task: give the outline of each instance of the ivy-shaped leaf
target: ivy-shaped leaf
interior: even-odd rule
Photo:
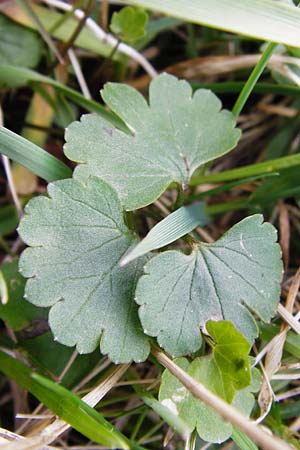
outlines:
[[[144,274],[138,282],[136,293],[136,301],[140,306],[139,315],[146,334],[157,337],[159,344],[175,357],[194,352],[200,348],[201,344],[200,328],[210,319],[217,320],[225,319],[233,322],[239,331],[243,333],[250,343],[257,335],[257,326],[253,316],[253,312],[263,320],[268,321],[275,313],[279,298],[282,273],[282,266],[280,246],[276,243],[277,233],[274,227],[268,223],[263,223],[263,217],[258,214],[246,218],[231,228],[226,234],[213,244],[200,243],[189,256],[177,251],[166,251],[151,259],[144,268]]]
[[[149,345],[143,333],[138,319],[134,297],[135,286],[141,271],[142,261],[121,269],[118,264],[120,259],[136,241],[124,224],[121,206],[115,191],[104,182],[92,177],[86,184],[73,179],[59,181],[49,184],[48,189],[49,198],[43,197],[32,199],[26,207],[26,213],[21,222],[19,231],[23,241],[32,247],[23,252],[20,262],[20,271],[28,279],[25,292],[29,301],[39,306],[52,306],[49,316],[49,323],[55,338],[62,343],[69,346],[76,346],[80,353],[92,352],[100,342],[101,352],[108,355],[115,363],[144,360],[149,352]]]
[[[163,74],[154,79],[150,84],[149,105],[138,91],[124,84],[107,83],[102,92],[103,100],[126,124],[131,132],[127,134],[115,128],[108,122],[96,115],[83,115],[80,122],[74,122],[66,131],[65,153],[68,158],[81,164],[75,169],[75,177],[85,180],[90,175],[97,176],[111,184],[117,191],[126,209],[131,210],[138,209],[155,201],[167,188],[171,182],[177,182],[184,186],[188,185],[192,175],[199,166],[228,152],[236,145],[241,132],[235,128],[235,118],[229,111],[221,110],[221,101],[209,90],[197,90],[192,97],[192,89],[186,81],[180,81],[174,76]]]
[[[170,410],[170,412],[185,424],[187,429],[191,432],[196,428],[199,436],[204,440],[209,442],[220,443],[224,441],[230,437],[232,433],[232,428],[231,424],[225,422],[213,409],[192,396],[188,390],[166,369],[163,374],[159,394],[159,399],[162,405]],[[179,358],[174,361],[178,365],[197,381],[200,382],[213,392],[223,398],[220,392],[220,379],[214,365],[212,356],[204,356],[206,357],[197,358],[190,363],[186,358]],[[255,400],[252,393],[258,390],[259,373],[256,368],[252,372],[254,380],[248,387],[236,392],[232,404],[247,416],[249,416],[254,405]],[[177,422],[173,421],[172,425]]]
[[[236,330],[232,323],[225,321],[214,322],[210,320],[207,324],[207,329],[214,341],[212,354],[203,357],[197,358],[190,363],[184,358],[178,358],[175,362],[193,378],[205,386],[214,393],[228,402],[233,404],[248,416],[254,404],[254,398],[251,392],[255,392],[258,388],[256,368],[252,373],[254,376],[251,384],[251,376],[249,358],[250,345],[242,334]],[[201,439],[211,442],[221,442],[230,437],[232,430],[231,425],[224,422],[220,416],[211,408],[192,396],[188,390],[166,369],[163,374],[159,395],[160,402],[185,423],[191,433],[195,427]]]
[[[243,334],[237,331],[232,323],[227,321],[222,321],[216,322],[209,320],[206,325],[206,329],[214,341],[213,348],[213,357],[212,361],[216,368],[217,376],[221,378],[216,389],[222,387],[223,392],[221,397],[230,403],[233,399],[236,391],[246,387],[250,384],[251,380],[249,358],[249,354],[251,346]]]

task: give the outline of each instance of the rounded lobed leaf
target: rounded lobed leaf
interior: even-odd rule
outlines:
[[[213,244],[200,243],[190,255],[185,255],[177,251],[167,251],[151,259],[144,268],[144,274],[138,282],[136,293],[136,302],[140,305],[139,315],[146,334],[157,337],[159,344],[175,357],[197,351],[201,345],[200,329],[209,319],[218,320],[227,320],[233,322],[238,330],[245,335],[250,343],[257,335],[257,326],[253,316],[253,312],[264,321],[268,321],[275,313],[280,293],[280,283],[283,271],[280,246],[276,243],[277,233],[272,224],[264,223],[262,215],[253,215],[243,220],[230,229],[226,234]]]
[[[88,353],[94,350],[100,341],[101,352],[108,355],[115,363],[144,360],[149,352],[149,345],[142,331],[137,314],[137,309],[133,298],[137,280],[141,272],[142,261],[122,269],[117,265],[120,259],[136,241],[124,224],[121,206],[115,191],[104,182],[92,177],[86,184],[73,179],[59,181],[49,184],[48,189],[49,198],[41,197],[31,200],[26,207],[26,213],[20,224],[19,232],[24,242],[31,246],[23,252],[20,262],[20,272],[28,279],[25,292],[29,301],[39,306],[52,306],[49,316],[50,327],[56,339],[63,344],[76,347],[80,353]]]
[[[138,91],[124,84],[107,83],[101,94],[105,102],[126,124],[131,134],[119,130],[102,118],[95,115],[83,115],[80,122],[72,123],[66,132],[65,154],[68,158],[78,163],[75,173],[76,178],[85,179],[91,175],[97,176],[114,186],[127,210],[138,209],[155,201],[167,188],[171,182],[177,182],[183,185],[188,185],[192,175],[199,166],[228,152],[236,145],[241,132],[235,128],[235,117],[229,111],[221,110],[221,103],[211,91],[203,89],[192,95],[192,89],[186,81],[180,81],[174,76],[163,74],[154,79],[150,84],[149,105]]]

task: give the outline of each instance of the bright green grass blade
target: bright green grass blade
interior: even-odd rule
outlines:
[[[276,2],[272,0],[243,0],[239,1],[233,0],[190,0],[163,0],[131,0],[127,3],[137,5],[188,21],[207,26],[267,41],[281,43],[299,48],[300,42],[300,30],[299,26],[300,18],[300,11],[294,6],[281,2]]]
[[[191,179],[190,184],[192,186],[196,186],[200,184],[211,183],[216,183],[236,180],[252,176],[262,175],[268,173],[273,173],[286,168],[297,166],[299,165],[299,171],[300,169],[300,154],[295,154],[284,157],[278,158],[260,163],[250,165],[238,168],[225,171],[220,173],[216,173],[205,175],[196,175]]]
[[[175,241],[185,235],[189,233],[195,228],[200,225],[205,225],[209,220],[208,216],[205,211],[205,204],[202,202],[198,202],[189,206],[184,206],[178,209],[169,215],[152,228],[145,238],[140,242],[126,255],[121,260],[119,264],[123,266],[137,258],[151,251],[165,246]]]
[[[0,153],[19,163],[33,173],[39,176],[49,182],[52,181],[71,177],[72,173],[70,169],[62,162],[36,145],[22,137],[3,127],[0,127]]]
[[[66,86],[51,78],[32,70],[7,64],[0,65],[0,86],[14,88],[28,85],[33,88],[36,83],[40,84],[41,83],[50,85],[56,89],[59,92],[65,95],[69,100],[91,112],[96,112],[102,117],[110,122],[117,127],[126,131],[128,131],[123,122],[114,114],[106,110],[100,103],[86,98],[78,92]]]
[[[238,429],[234,427],[233,432],[231,437],[232,439],[238,447],[242,450],[258,450],[258,448],[254,442],[246,435],[241,431]]]
[[[235,117],[238,117],[241,112],[251,93],[267,64],[272,55],[275,51],[277,47],[277,44],[269,43],[263,53],[259,60],[253,69],[249,77],[239,95],[233,107],[232,112]]]
[[[7,376],[15,381],[21,386],[30,392],[56,414],[68,423],[75,429],[86,436],[93,441],[110,448],[115,448],[128,449],[131,447],[126,437],[124,436],[109,423],[105,419],[102,415],[90,407],[74,394],[65,388],[44,377],[35,373],[25,365],[0,350],[0,370]]]
[[[234,188],[257,180],[263,178],[268,178],[280,175],[276,172],[272,173],[259,175],[256,176],[248,177],[234,181],[231,182],[208,190],[200,193],[198,194],[190,195],[187,200],[189,202],[206,197],[219,194],[225,192],[226,192]]]

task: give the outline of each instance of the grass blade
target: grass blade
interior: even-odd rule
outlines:
[[[253,89],[261,75],[267,64],[272,55],[277,48],[277,44],[269,43],[262,55],[260,59],[252,71],[248,79],[238,97],[233,107],[232,112],[235,117],[238,117],[242,110]]]
[[[300,38],[300,30],[299,26],[300,16],[300,11],[294,6],[281,2],[276,2],[272,0],[245,0],[237,2],[236,0],[210,0],[209,2],[206,0],[177,0],[129,0],[131,4],[137,5],[188,21],[199,24],[267,41],[275,42],[297,47],[299,46]]]
[[[128,131],[123,122],[114,114],[106,110],[100,103],[86,98],[76,91],[68,87],[49,77],[40,74],[36,71],[3,63],[0,68],[0,86],[14,88],[28,85],[34,89],[36,83],[41,84],[39,83],[47,84],[55,88],[56,91],[64,94],[67,98],[88,111],[97,113],[117,127],[126,131]]]
[[[34,144],[22,137],[3,127],[0,127],[0,153],[19,163],[33,173],[39,176],[49,182],[52,181],[71,177],[72,173],[70,169],[62,162],[53,156]]]
[[[128,440],[106,420],[102,415],[90,407],[74,394],[65,388],[44,377],[35,373],[19,361],[0,350],[0,370],[6,375],[17,382],[21,386],[30,392],[56,414],[71,425],[74,428],[92,440],[109,448],[114,448],[129,449],[130,447]]]
[[[124,266],[135,259],[151,251],[164,247],[192,231],[195,228],[200,225],[205,225],[209,221],[208,216],[205,211],[205,204],[202,202],[198,202],[189,206],[184,206],[178,209],[169,215],[152,228],[145,238],[140,242],[126,255],[120,261],[120,266]]]
[[[235,426],[231,437],[232,439],[238,447],[242,450],[258,450],[258,448],[254,442],[244,433],[237,428]]]
[[[260,163],[249,165],[242,167],[225,171],[220,173],[214,173],[206,175],[195,175],[192,179],[190,183],[191,186],[196,186],[200,184],[211,183],[217,183],[221,182],[237,180],[243,178],[254,176],[263,175],[273,173],[283,169],[296,166],[300,166],[300,154],[294,154],[284,157],[278,158]]]

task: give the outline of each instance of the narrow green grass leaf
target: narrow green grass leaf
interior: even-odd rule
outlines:
[[[118,128],[128,132],[128,130],[120,119],[114,114],[106,110],[100,103],[86,98],[78,92],[68,87],[49,77],[42,75],[35,71],[26,68],[13,66],[14,65],[4,64],[0,66],[0,87],[10,87],[15,88],[28,85],[34,89],[36,83],[40,84],[41,83],[50,85],[55,88],[57,92],[64,94],[67,98],[88,111],[97,113],[102,117],[110,122]]]
[[[244,178],[224,184],[215,188],[210,189],[201,193],[189,196],[188,201],[191,202],[197,199],[219,194],[225,192],[226,192],[236,187],[241,186],[247,183],[250,183],[259,179],[264,178],[276,177],[280,174],[277,172],[273,172],[275,173],[265,174],[249,177]]]
[[[0,153],[19,163],[33,173],[39,176],[49,182],[60,179],[71,177],[72,173],[70,169],[62,162],[36,145],[20,136],[1,126],[0,131]]]
[[[300,11],[294,6],[271,0],[245,0],[237,2],[236,0],[196,0],[163,0],[130,0],[128,3],[140,6],[191,22],[263,40],[280,43],[292,46],[299,47],[300,39],[300,30],[299,26],[300,16]]]
[[[253,89],[265,68],[272,55],[275,51],[278,45],[272,42],[267,45],[267,46],[262,55],[260,59],[253,69],[248,79],[240,93],[233,107],[232,112],[236,118],[241,112],[251,93]]]
[[[258,448],[254,442],[244,433],[240,430],[234,427],[233,428],[233,432],[231,436],[232,439],[238,447],[242,450],[258,450]]]
[[[295,166],[300,166],[300,154],[294,154],[288,156],[266,161],[261,163],[253,164],[234,169],[231,169],[220,173],[216,173],[205,175],[196,175],[191,179],[190,184],[192,186],[196,186],[200,184],[213,183],[217,183],[221,182],[237,180],[246,177],[261,175],[268,173],[273,173],[283,169]]]
[[[95,411],[74,394],[66,389],[50,380],[35,373],[21,362],[1,351],[0,352],[0,370],[7,376],[15,381],[22,387],[30,392],[56,414],[68,423],[75,429],[94,441],[109,448],[116,448],[126,449],[130,448],[127,438],[124,436],[109,423],[105,419],[101,414]]]
[[[165,246],[175,241],[185,235],[189,233],[198,226],[207,224],[209,220],[207,213],[205,211],[205,204],[202,202],[198,202],[189,206],[184,206],[169,215],[152,228],[145,238],[134,247],[120,262],[120,266],[124,266],[135,259],[147,253]]]
[[[93,441],[97,442],[110,448],[114,448],[129,449],[128,440],[116,429],[99,413],[92,408],[70,391],[64,387],[43,376],[36,373],[32,373],[31,376],[37,383],[47,389],[49,394],[51,394],[53,399],[58,402],[58,413],[56,410],[56,413],[73,427]]]

